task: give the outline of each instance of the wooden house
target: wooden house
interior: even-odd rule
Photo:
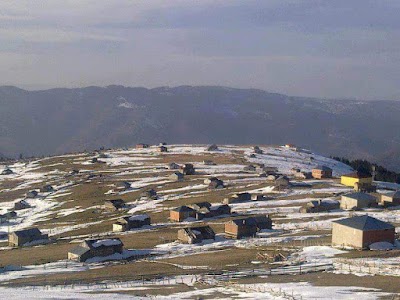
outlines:
[[[253,172],[257,171],[257,167],[254,165],[251,164],[246,166],[243,168],[243,171],[249,172]]]
[[[287,188],[290,184],[290,183],[289,179],[285,176],[279,176],[279,177],[275,179],[274,183],[275,187],[277,187],[279,189],[283,189]]]
[[[9,220],[14,219],[17,217],[17,213],[14,211],[10,211],[3,214],[0,214],[0,223],[8,222]]]
[[[294,177],[297,179],[311,179],[312,177],[312,173],[310,172],[306,172],[302,171],[304,172],[298,172],[294,174]]]
[[[179,222],[181,222],[188,218],[195,218],[196,216],[196,210],[193,209],[193,208],[186,206],[181,206],[170,210],[170,215],[169,219],[172,221]]]
[[[242,192],[244,193],[238,193],[234,194],[232,197],[225,198],[222,202],[225,204],[238,203],[242,202],[251,201],[252,194],[251,196],[251,194],[247,192]]]
[[[178,230],[178,240],[179,240],[184,243],[193,244],[200,243],[204,240],[210,240],[210,239],[214,240],[215,238],[215,233],[211,227],[209,226],[199,226],[197,227],[189,227],[183,228]]]
[[[346,194],[341,196],[340,207],[341,209],[350,210],[366,208],[372,207],[376,207],[377,205],[377,198],[372,195],[360,192],[354,192],[356,193],[352,193]]]
[[[130,230],[135,228],[139,228],[151,224],[151,220],[149,216],[146,214],[140,214],[142,215],[137,215],[120,218],[117,222],[113,224],[113,231],[116,232],[121,232]]]
[[[372,244],[378,242],[388,242],[393,244],[395,240],[395,227],[389,223],[377,219],[366,215],[361,216],[357,216],[349,218],[337,220],[332,222],[332,243],[334,246],[349,247],[360,249],[367,249]]]
[[[195,218],[198,220],[203,220],[201,219],[216,217],[224,215],[230,215],[231,213],[231,208],[230,206],[226,204],[221,204],[223,205],[214,205],[207,207],[203,207],[197,210],[196,209],[196,213]]]
[[[108,210],[112,211],[116,211],[121,210],[126,208],[126,204],[124,200],[120,199],[116,199],[112,200],[106,200],[105,203],[105,208]]]
[[[123,245],[122,241],[118,238],[114,238],[110,239],[92,239],[84,241],[74,248],[68,253],[68,259],[80,262],[84,262],[91,258],[98,257],[105,257],[110,256],[117,253],[122,254],[123,252]]]
[[[30,244],[35,244],[35,242],[46,241],[48,241],[48,235],[46,234],[42,234],[40,230],[38,228],[35,227],[31,228],[17,231],[10,233],[8,239],[8,243],[10,247],[18,247],[27,246]]]
[[[300,208],[299,212],[302,213],[310,213],[327,212],[338,209],[340,208],[340,204],[338,201],[334,200],[314,200],[309,202],[308,202],[303,206]]]
[[[330,168],[326,166],[318,166],[312,169],[312,177],[316,179],[332,178],[332,174],[333,170]]]

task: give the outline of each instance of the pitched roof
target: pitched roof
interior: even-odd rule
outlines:
[[[87,252],[91,250],[89,249],[81,246],[77,246],[75,247],[68,252],[75,254],[76,255],[82,255]]]
[[[40,230],[38,228],[34,227],[35,228],[31,228],[23,230],[16,231],[13,233],[19,237],[36,236],[40,236],[41,234]]]
[[[193,211],[195,210],[191,208],[186,206],[179,206],[179,207],[172,209],[172,211],[180,212],[184,212]]]
[[[389,223],[384,222],[372,217],[365,215],[362,216],[357,216],[349,218],[338,220],[332,222],[339,224],[353,228],[365,231],[372,230],[380,230],[391,229],[395,227]]]
[[[343,195],[342,197],[346,197],[360,201],[374,201],[377,199],[372,195],[360,192],[354,192],[356,193],[351,193]]]
[[[395,191],[383,194],[385,196],[391,197],[394,198],[400,198],[400,190],[396,191]]]
[[[356,172],[355,172],[343,175],[343,177],[360,178],[371,178],[372,176],[358,171]]]

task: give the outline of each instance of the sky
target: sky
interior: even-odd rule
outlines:
[[[112,84],[150,87],[188,85],[219,85],[242,88],[257,88],[291,95],[327,98],[386,99],[400,100],[400,1],[396,0],[216,0],[141,0],[0,0],[0,85],[13,85],[29,89],[40,89],[60,87],[106,86]]]

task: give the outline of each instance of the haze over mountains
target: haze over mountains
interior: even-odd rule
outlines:
[[[13,87],[5,86],[0,88],[0,153],[7,156],[57,154],[79,150],[109,147],[131,146],[140,142],[155,144],[164,141],[171,143],[198,143],[245,144],[276,144],[291,143],[311,149],[325,155],[344,156],[350,158],[365,158],[394,170],[400,170],[400,136],[398,132],[400,125],[400,101],[386,101],[328,100],[294,97],[258,90],[203,86],[199,87],[185,86],[171,88],[165,87],[151,89],[116,86],[67,89],[55,89],[39,91],[28,91]]]

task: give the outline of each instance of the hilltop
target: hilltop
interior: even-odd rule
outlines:
[[[342,294],[369,297],[388,296],[398,291],[399,275],[398,269],[400,250],[371,252],[344,250],[331,247],[331,231],[332,221],[347,217],[351,214],[372,216],[391,223],[398,229],[400,225],[400,214],[398,209],[369,208],[354,212],[338,209],[315,213],[300,212],[300,208],[311,201],[320,200],[330,203],[337,202],[343,194],[351,192],[352,188],[340,184],[339,176],[355,171],[347,165],[302,148],[260,145],[261,153],[254,154],[254,146],[219,145],[212,151],[207,151],[207,145],[175,144],[166,145],[168,152],[160,152],[160,147],[106,149],[101,151],[74,153],[16,162],[7,166],[14,173],[0,176],[0,198],[3,214],[13,209],[15,203],[24,200],[30,207],[17,211],[17,216],[1,223],[0,262],[3,268],[1,292],[5,295],[40,295],[45,292],[58,297],[79,298],[93,292],[100,297],[120,293],[118,297],[168,295],[175,299],[193,298],[206,295],[212,298],[235,297],[287,297],[307,294],[311,297],[339,298]],[[181,222],[171,222],[170,210],[183,205],[188,206],[206,201],[215,207],[239,193],[250,193],[253,199],[229,204],[232,213],[199,219],[189,218]],[[123,243],[125,252],[103,259],[96,258],[84,263],[67,260],[67,253],[86,239],[108,239],[109,243],[114,243],[118,237]],[[258,231],[256,235],[242,239],[227,238],[224,234],[224,224],[236,219],[266,215],[272,219],[273,228]],[[7,245],[7,233],[31,227],[36,226],[51,239],[42,246],[12,248]],[[178,229],[208,224],[216,233],[215,240],[205,240],[198,244],[187,244],[177,241]],[[151,224],[123,232],[113,232],[113,226],[121,217],[146,214],[151,218]],[[294,177],[293,168],[306,173],[321,165],[332,169],[334,178],[320,179],[300,179]],[[169,168],[174,161],[177,165],[192,164],[196,171],[194,175],[185,175],[182,181],[172,179],[171,174],[181,170]],[[122,199],[127,204],[122,210],[107,210],[105,200]],[[210,189],[205,180],[216,177],[224,182],[224,188]],[[273,182],[284,175],[291,181],[288,186],[279,187]],[[158,193],[155,199],[143,197],[142,193],[152,188]],[[276,170],[273,179],[259,173],[268,168]],[[39,193],[33,197],[27,197],[27,193],[34,190]],[[385,184],[380,182],[378,193],[384,192]],[[52,190],[42,190],[45,185],[51,185]],[[367,263],[374,263],[374,268],[368,267]],[[123,182],[130,184],[121,188]]]

